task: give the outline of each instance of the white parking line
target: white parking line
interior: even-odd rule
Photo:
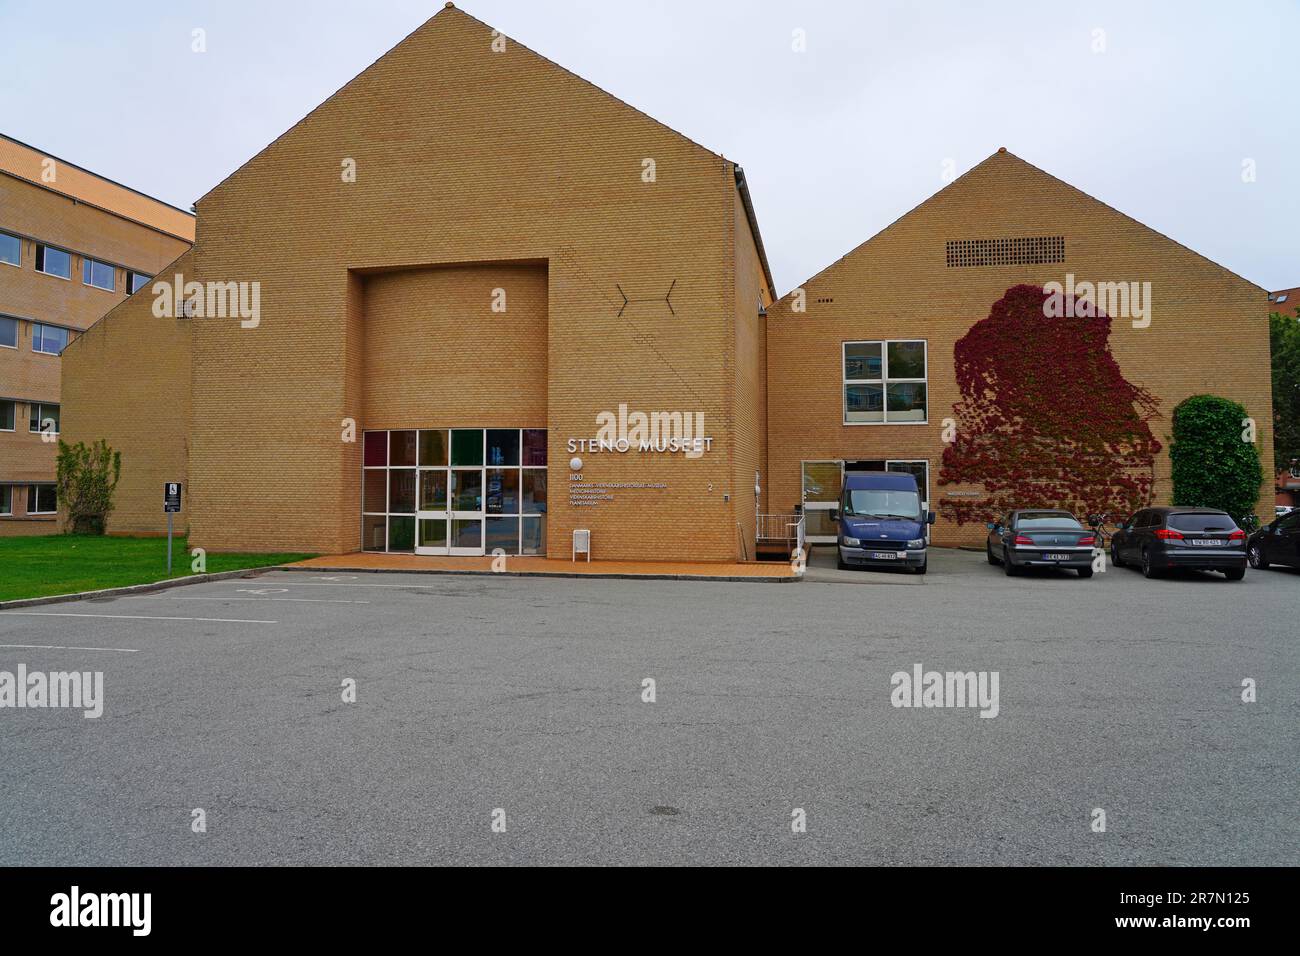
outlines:
[[[245,623],[278,624],[278,621],[264,620],[204,618],[186,617],[175,617],[131,615],[89,614],[40,612],[6,611],[0,613],[0,621],[6,616],[39,616],[85,618],[143,620],[219,623]]]
[[[402,584],[373,584],[367,583],[361,584],[300,582],[291,582],[276,580],[275,584],[290,587],[334,587],[357,588],[420,588],[429,589],[448,586],[451,582],[446,582],[440,585]]]
[[[0,649],[57,649],[79,651],[98,651],[132,653],[139,652],[135,649],[102,647],[78,647],[51,645],[9,644],[0,644]]]
[[[198,601],[279,601],[313,603],[352,604],[368,604],[372,602],[361,600],[330,599],[286,598],[256,598],[212,596],[181,596],[159,595],[144,595],[124,598],[128,600],[175,600]]]

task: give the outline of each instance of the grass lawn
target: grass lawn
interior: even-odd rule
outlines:
[[[0,601],[63,594],[153,582],[166,579],[167,538],[136,538],[72,535],[0,537]],[[312,557],[308,554],[226,554],[208,553],[205,572],[210,573],[282,564]],[[173,545],[173,578],[190,577],[192,560],[188,552],[185,536],[176,536]]]

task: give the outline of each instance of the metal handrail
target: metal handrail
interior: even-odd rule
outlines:
[[[801,548],[806,544],[806,517],[802,514],[758,514],[757,519],[757,536],[759,540],[777,540],[794,542]]]

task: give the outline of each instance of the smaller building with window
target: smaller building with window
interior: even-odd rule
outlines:
[[[1269,380],[1249,372],[1268,365],[1267,310],[1278,306],[1280,292],[1267,303],[1263,290],[1005,151],[999,151],[774,304],[766,313],[768,468],[765,513],[803,514],[810,541],[834,542],[833,512],[845,475],[857,470],[911,471],[937,518],[932,543],[981,547],[988,522],[1012,509],[1047,508],[1127,514],[1172,499],[1171,467],[1163,439],[1171,411],[1188,395],[1207,392],[1239,401],[1258,423],[1261,460],[1272,460]],[[1073,288],[1071,302],[1098,307],[1055,314],[1046,297],[1056,286]],[[1196,354],[1215,354],[1216,362],[1189,376],[1182,371]],[[1132,288],[1149,295],[1138,315]]]
[[[64,354],[68,345],[189,248],[193,240],[193,216],[7,137],[0,135],[0,489],[0,536],[56,532],[55,462],[62,421]],[[52,180],[42,174],[53,162],[59,174]]]

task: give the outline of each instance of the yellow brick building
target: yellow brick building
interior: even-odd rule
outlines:
[[[60,386],[63,348],[188,247],[194,236],[194,216],[0,134],[0,535],[30,535],[56,532],[55,464],[63,398]]]
[[[123,452],[124,472],[111,532],[155,532],[164,526],[159,485],[184,480],[191,544],[215,550],[569,553],[573,530],[590,529],[595,557],[728,560],[754,557],[757,514],[808,508],[812,532],[844,469],[874,463],[917,470],[935,495],[944,421],[957,405],[953,347],[1011,286],[1079,276],[1152,281],[1156,317],[1143,332],[1117,327],[1110,346],[1125,374],[1155,394],[1166,415],[1182,396],[1208,390],[1242,400],[1260,422],[1262,449],[1271,462],[1267,381],[1241,373],[1267,367],[1268,339],[1263,291],[1007,154],[999,154],[778,303],[741,169],[449,5],[199,201],[197,245],[163,273],[194,312],[166,308],[171,293],[137,294],[78,340],[64,357],[65,431],[74,439],[106,438]],[[845,380],[845,343],[894,342],[923,366],[905,385],[911,419],[869,423],[871,383]],[[1003,263],[996,239],[1063,236],[1063,254],[1049,263],[948,266],[950,242],[971,262]],[[968,541],[972,528],[940,519],[935,543]],[[1156,463],[1155,494],[1167,496],[1168,458]]]
[[[1239,401],[1257,425],[1257,440],[1267,475],[1273,459],[1267,292],[1006,151],[1001,150],[786,296],[771,309],[767,318],[769,463],[774,503],[786,509],[804,505],[810,537],[834,538],[827,519],[844,470],[885,468],[914,471],[938,518],[931,541],[939,545],[979,545],[986,535],[984,520],[999,513],[983,484],[963,481],[963,470],[951,464],[969,426],[956,371],[956,350],[1009,292],[1019,286],[1137,283],[1127,314],[1112,316],[1106,347],[1088,355],[1053,355],[1049,335],[1070,319],[1044,316],[1033,338],[1001,344],[1008,352],[990,356],[991,368],[1014,365],[1012,352],[1028,353],[1044,376],[1069,375],[1070,379],[1044,383],[1042,417],[1056,411],[1079,432],[1115,396],[1073,387],[1113,357],[1112,378],[1145,391],[1152,400],[1141,416],[1160,449],[1141,469],[1153,503],[1171,502],[1169,447],[1172,410],[1188,396],[1209,393]],[[1059,475],[1067,480],[1085,467],[1085,453],[1059,438],[1052,443]],[[1019,507],[1069,506],[1070,499],[1034,496],[1037,483],[1026,478]],[[1082,336],[1070,330],[1067,351],[1081,348]],[[894,375],[888,363],[890,352],[906,374]],[[1271,502],[1271,483],[1261,489],[1262,501]],[[1000,467],[994,439],[992,469]]]
[[[762,399],[765,376],[761,311],[774,296],[743,179],[736,166],[454,8],[444,9],[198,202],[198,242],[171,271],[192,282],[257,284],[260,320],[156,318],[151,296],[133,298],[68,350],[66,431],[75,438],[105,437],[123,451],[125,473],[110,531],[137,532],[161,528],[160,482],[184,479],[191,543],[211,549],[345,551],[374,546],[465,553],[514,539],[516,549],[567,553],[572,529],[589,529],[598,556],[728,559],[753,546],[756,475],[765,456]],[[598,437],[600,415],[618,415],[621,404],[629,414],[663,412],[702,420],[709,447],[700,456],[639,448],[570,453],[570,443]]]

